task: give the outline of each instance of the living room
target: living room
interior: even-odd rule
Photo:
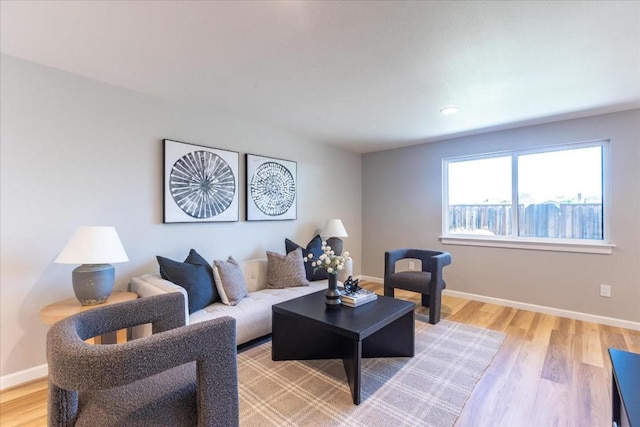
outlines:
[[[131,278],[157,270],[156,254],[179,260],[193,247],[209,260],[232,257],[242,260],[264,257],[265,251],[284,252],[284,238],[305,244],[329,218],[341,218],[348,232],[344,242],[354,261],[354,275],[375,283],[384,276],[384,251],[400,247],[420,247],[451,252],[454,263],[446,269],[447,290],[452,295],[635,330],[640,328],[640,76],[638,2],[559,3],[555,6],[499,4],[431,3],[326,3],[286,2],[171,5],[97,2],[2,2],[1,112],[1,316],[0,375],[3,389],[46,376],[45,338],[48,328],[39,318],[41,307],[73,295],[70,280],[72,266],[53,263],[73,232],[81,225],[113,225],[117,230],[130,261],[116,265],[116,289],[127,290]],[[610,255],[511,248],[442,244],[442,159],[596,140],[610,140],[610,161],[608,182]],[[163,224],[163,138],[216,148],[289,160],[297,162],[297,219],[286,221],[245,221],[244,161],[240,161],[239,221],[201,224]],[[419,107],[413,115],[372,108],[383,104]],[[438,67],[428,60],[410,61],[413,50],[449,61]],[[208,56],[189,47],[197,37],[212,40]],[[480,32],[459,36],[447,46],[448,26],[458,31],[470,27]],[[455,116],[441,116],[438,109],[454,102],[461,109]],[[417,35],[436,38],[423,49],[410,38]],[[393,34],[404,34],[406,52],[393,42]],[[611,285],[611,298],[599,296],[600,284]],[[303,49],[311,49],[316,61],[304,64]],[[433,26],[422,34],[416,14]],[[427,75],[421,85],[411,86],[413,74]],[[344,75],[341,63],[362,64]],[[349,133],[349,122],[360,124],[360,133]],[[215,17],[215,26],[206,22],[207,13]],[[327,43],[312,38],[329,36]],[[270,33],[272,40],[257,44]],[[453,25],[445,19],[458,16]]]

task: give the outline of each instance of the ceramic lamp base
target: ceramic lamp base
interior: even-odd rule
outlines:
[[[343,243],[341,239],[336,237],[331,237],[326,240],[327,244],[329,245],[336,255],[341,255],[343,250]]]
[[[73,288],[76,296],[83,306],[96,305],[106,302],[112,291],[115,277],[115,270],[112,264],[83,264],[73,270],[72,275]]]

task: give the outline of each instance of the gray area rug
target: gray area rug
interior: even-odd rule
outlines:
[[[341,360],[295,361],[283,361],[275,362],[271,360],[271,340],[238,353],[240,412],[240,426],[439,426],[452,426],[457,419],[474,386],[491,362],[505,337],[501,333],[444,320],[435,325],[428,324],[425,316],[416,315],[416,355],[412,358],[392,358],[364,359],[362,365],[362,403],[354,406]]]

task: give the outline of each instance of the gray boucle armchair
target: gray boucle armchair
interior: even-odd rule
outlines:
[[[443,276],[443,268],[451,263],[451,255],[447,252],[441,252],[416,249],[398,249],[385,252],[384,295],[393,297],[395,288],[421,293],[421,302],[423,307],[429,307],[429,322],[435,324],[439,322],[441,310],[441,297],[442,291],[446,286]],[[421,271],[404,271],[395,273],[396,262],[403,259],[419,259],[422,265]]]
[[[184,326],[184,297],[177,293],[170,293],[88,310],[60,321],[50,328],[47,337],[47,357],[49,366],[48,426],[239,426],[239,412],[235,321],[230,316]],[[148,323],[152,323],[153,335],[121,344],[105,345],[90,345],[83,341],[88,338],[128,327]]]

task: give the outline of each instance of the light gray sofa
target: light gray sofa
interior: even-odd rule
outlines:
[[[159,274],[146,274],[132,279],[130,285],[131,291],[137,293],[141,298],[171,292],[181,293],[185,299],[185,321],[187,325],[225,316],[233,317],[236,321],[236,333],[237,345],[242,344],[271,333],[272,323],[272,305],[315,292],[327,289],[327,280],[314,281],[310,282],[310,286],[292,287],[280,289],[270,289],[267,285],[267,258],[249,260],[238,262],[241,266],[247,286],[248,294],[236,306],[230,306],[217,302],[190,314],[188,312],[188,296],[184,288],[169,281],[162,279]],[[134,338],[149,335],[151,331],[149,325],[133,329]],[[352,262],[348,261],[346,269],[340,272],[338,279],[342,281],[352,274]]]

